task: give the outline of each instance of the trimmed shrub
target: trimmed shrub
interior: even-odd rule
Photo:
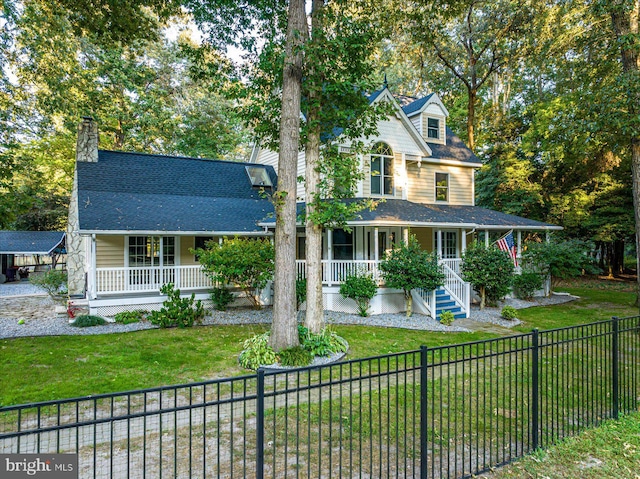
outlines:
[[[205,314],[204,309],[200,300],[196,301],[194,294],[187,298],[180,298],[180,289],[174,289],[172,282],[161,286],[161,293],[168,296],[168,299],[163,302],[163,306],[160,311],[152,311],[148,318],[151,323],[162,328],[178,327],[182,328],[186,327],[190,327],[199,322],[203,319]]]
[[[432,291],[443,285],[445,281],[445,276],[436,254],[422,250],[416,237],[412,235],[409,239],[408,244],[404,244],[392,250],[385,260],[380,263],[380,269],[387,287],[404,290],[407,318],[412,315],[412,304],[411,289],[421,288],[428,291]]]
[[[440,315],[440,323],[446,326],[450,326],[453,322],[455,319],[454,313],[451,311],[446,310],[448,311],[443,311]]]
[[[518,299],[531,300],[536,292],[540,290],[543,286],[544,282],[542,275],[536,272],[532,271],[523,270],[520,275],[516,274],[513,278],[513,292]]]
[[[144,319],[145,312],[136,310],[134,311],[126,311],[118,313],[114,316],[115,322],[121,324],[130,324],[139,322]]]
[[[222,287],[217,287],[219,288],[214,288],[210,295],[212,301],[216,310],[221,311],[225,311],[229,305],[234,299],[234,295],[228,288]]]
[[[76,327],[90,327],[95,326],[107,324],[106,323],[105,319],[101,317],[92,315],[79,315],[75,319],[70,325]]]
[[[368,311],[370,300],[377,294],[377,284],[369,274],[357,274],[348,276],[340,286],[339,291],[341,296],[354,300],[357,305],[359,315],[365,317],[369,315]]]
[[[517,309],[512,306],[507,306],[509,305],[505,306],[504,306],[501,312],[501,317],[504,319],[509,320],[513,320],[517,318]]]
[[[487,305],[496,305],[499,300],[509,293],[513,278],[514,265],[510,255],[494,246],[487,248],[483,245],[476,243],[465,251],[462,256],[461,272],[464,280],[471,283],[480,296],[480,310]]]
[[[296,346],[296,347],[285,349],[279,352],[280,364],[284,366],[297,367],[301,367],[309,365],[314,359],[314,355],[310,351],[306,349],[301,346]]]
[[[273,349],[269,344],[269,332],[258,335],[256,335],[244,341],[243,346],[244,349],[239,357],[239,364],[246,369],[256,370],[262,365],[268,365],[276,363],[277,359],[277,355]]]

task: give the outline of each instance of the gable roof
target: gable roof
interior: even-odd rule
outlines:
[[[59,246],[63,243],[65,237],[65,233],[60,231],[0,231],[0,254],[37,255],[45,255],[50,254]]]
[[[117,232],[205,233],[259,234],[263,230],[255,223],[273,213],[273,208],[269,200],[262,196],[259,189],[252,187],[245,166],[265,168],[275,187],[277,179],[273,167],[263,165],[170,156],[99,150],[97,162],[77,162],[79,227],[82,233]]]
[[[432,93],[424,97],[416,100],[403,107],[403,110],[407,116],[411,116],[412,113],[419,111],[422,107],[426,105],[429,100],[433,97],[434,93]]]

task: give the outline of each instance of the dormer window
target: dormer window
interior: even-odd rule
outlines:
[[[274,185],[271,180],[265,167],[261,166],[246,166],[246,171],[249,178],[251,182],[252,186],[259,187],[270,188]]]
[[[438,202],[448,202],[449,200],[448,196],[449,184],[449,174],[445,173],[435,172],[435,200]]]
[[[372,148],[371,159],[371,194],[378,195],[385,195],[392,196],[394,192],[393,161],[393,152],[388,144],[382,143],[378,143]]]
[[[428,118],[427,121],[427,134],[428,138],[433,139],[439,139],[440,135],[439,136],[440,128],[440,120],[435,118]]]

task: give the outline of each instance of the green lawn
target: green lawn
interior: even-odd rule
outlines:
[[[245,326],[214,326],[183,329],[154,330],[98,336],[71,336],[23,338],[0,340],[0,405],[9,405],[183,383],[246,374],[236,363],[243,339],[265,330],[266,326],[249,325]],[[637,314],[633,293],[589,285],[586,287],[569,289],[571,293],[581,296],[581,300],[558,306],[522,310],[521,315],[525,323],[514,332],[528,332],[534,327],[545,329],[586,323],[609,318],[613,315],[623,316]],[[416,349],[421,345],[436,346],[496,337],[488,333],[445,333],[362,326],[335,326],[336,331],[350,343],[349,358],[358,358]]]
[[[541,478],[554,479],[572,479],[576,478],[587,479],[631,479],[640,477],[638,466],[640,462],[640,414],[636,413],[625,417],[618,421],[608,421],[599,427],[586,431],[575,437],[570,438],[548,449],[539,451],[515,463],[496,470],[494,473],[480,476],[484,478],[499,479],[503,478],[518,479]]]

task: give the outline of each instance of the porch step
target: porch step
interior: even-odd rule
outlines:
[[[462,319],[467,316],[461,311],[461,307],[457,306],[457,303],[451,297],[443,288],[439,288],[436,292],[436,304],[435,309],[436,315],[436,319],[440,320],[441,313],[445,311],[449,311],[453,313],[455,319]]]

